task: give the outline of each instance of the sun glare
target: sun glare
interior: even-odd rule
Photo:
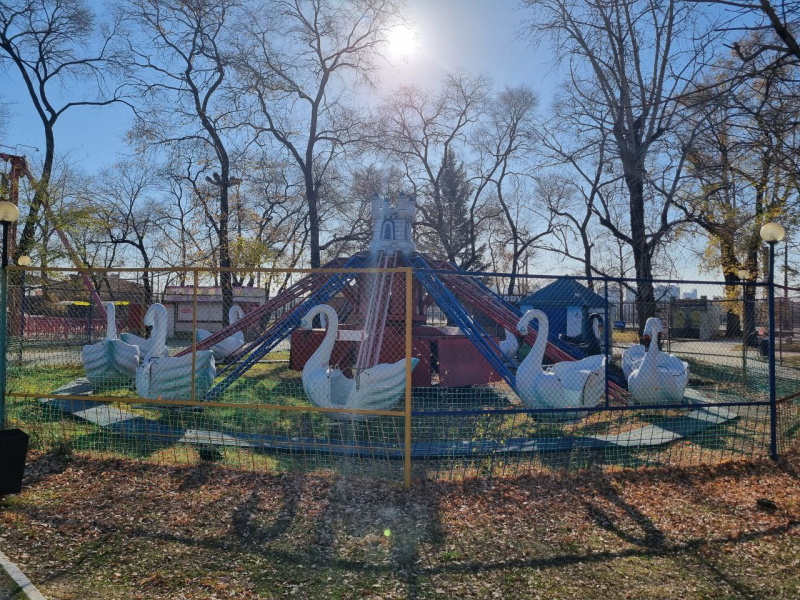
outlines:
[[[412,56],[418,52],[419,48],[417,37],[417,32],[413,29],[404,25],[398,25],[389,32],[387,40],[389,53],[392,59],[406,61]]]

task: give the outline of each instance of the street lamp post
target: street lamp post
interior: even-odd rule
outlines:
[[[6,420],[5,410],[6,396],[6,351],[7,329],[7,274],[10,225],[19,219],[19,210],[15,204],[7,201],[0,201],[0,222],[2,226],[2,255],[0,263],[0,429],[4,429]]]
[[[21,299],[20,322],[19,356],[19,363],[21,366],[23,357],[24,347],[25,321],[26,299],[25,281],[26,277],[26,270],[22,270],[21,275]],[[26,255],[22,255],[17,260],[18,265],[25,268],[30,267],[31,263],[30,257]]]
[[[785,235],[785,229],[778,223],[771,222],[764,225],[760,231],[760,236],[769,246],[768,287],[768,303],[769,335],[768,339],[769,357],[770,432],[770,454],[773,460],[777,460],[778,456],[777,443],[777,422],[775,356],[775,301],[774,278],[775,256],[775,244],[783,239]]]

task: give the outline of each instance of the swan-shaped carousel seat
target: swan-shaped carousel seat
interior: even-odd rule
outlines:
[[[221,362],[241,348],[244,344],[244,332],[238,331],[214,345],[210,349],[213,353],[216,361]],[[229,310],[229,323],[232,325],[244,317],[244,311],[237,305],[233,305]],[[195,339],[198,343],[211,336],[212,332],[202,329],[196,329]]]
[[[549,370],[543,370],[542,364],[548,337],[549,325],[547,317],[541,310],[528,310],[517,325],[521,335],[527,335],[529,322],[535,318],[538,322],[538,332],[534,346],[516,371],[516,391],[525,406],[532,408],[575,408],[595,406],[602,398],[605,388],[605,379],[606,357],[600,354],[576,361],[565,361],[552,365]],[[565,413],[563,418],[574,418],[575,414]]]
[[[107,330],[105,339],[99,342],[84,346],[82,352],[82,360],[86,376],[95,388],[116,385],[130,384],[134,379],[139,363],[139,352],[138,348],[117,338],[115,314],[115,306],[113,302],[105,302],[105,306],[107,314]]]
[[[499,342],[498,347],[503,355],[510,360],[516,360],[518,355],[519,347],[519,342],[515,334],[507,329],[505,329],[505,336],[503,340]]]
[[[644,334],[650,336],[651,341],[647,350],[642,345],[635,345],[624,352],[622,359],[623,371],[627,379],[632,402],[636,404],[682,404],[689,377],[689,365],[672,354],[662,352],[658,347],[658,335],[662,330],[661,320],[652,316],[646,322]]]
[[[197,351],[193,380],[192,375],[192,354],[176,357],[164,356],[158,353],[160,347],[166,348],[166,331],[167,316],[165,307],[160,304],[154,304],[149,309],[144,320],[145,325],[152,326],[151,337],[154,342],[136,373],[136,391],[139,396],[145,398],[154,398],[187,400],[191,398],[192,389],[195,385],[195,399],[203,399],[212,385],[216,374],[214,355],[210,350]]]
[[[143,321],[145,325],[151,325],[154,323],[153,327],[163,329],[164,333],[162,342],[151,330],[151,335],[146,339],[132,333],[121,333],[120,340],[138,347],[139,355],[139,362],[143,363],[146,356],[152,352],[152,356],[161,356],[165,357],[169,355],[166,343],[167,317],[166,309],[160,304],[153,304],[148,309],[144,317]],[[155,307],[161,307],[159,310]]]
[[[602,321],[602,316],[598,313],[592,313],[588,316],[589,324],[589,334],[588,339],[584,339],[582,334],[577,336],[568,336],[565,334],[560,334],[559,339],[579,349],[588,356],[598,355],[602,353],[602,348],[600,340],[600,336],[599,325]]]
[[[336,312],[331,306],[322,304],[314,307],[301,319],[300,328],[311,330],[314,317],[321,314],[327,332],[322,342],[305,364],[302,374],[302,383],[307,396],[314,405],[327,408],[371,410],[388,410],[392,408],[405,390],[406,376],[405,359],[392,363],[382,363],[360,371],[355,379],[348,378],[338,369],[332,369],[329,364],[338,329],[338,317]],[[363,420],[366,415],[347,413],[329,413],[330,417],[342,420]],[[411,370],[419,363],[419,358],[411,358]]]

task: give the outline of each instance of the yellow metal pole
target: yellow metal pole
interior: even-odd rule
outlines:
[[[405,429],[404,486],[407,491],[411,485],[412,465],[411,459],[412,437],[412,319],[413,315],[412,302],[412,268],[405,268],[405,302],[406,308],[405,337],[405,363],[406,375],[405,398]]]
[[[193,308],[192,331],[192,352],[191,393],[191,401],[196,403],[196,364],[197,342],[196,334],[197,328],[197,310],[198,288],[198,272],[195,268],[194,272],[193,293]]]

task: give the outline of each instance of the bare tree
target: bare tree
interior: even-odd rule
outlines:
[[[14,257],[29,253],[35,242],[35,232],[41,208],[46,204],[56,156],[55,126],[59,118],[66,112],[77,107],[107,105],[120,99],[119,90],[108,90],[107,79],[109,63],[114,58],[109,45],[116,32],[117,23],[100,27],[85,0],[0,0],[0,64],[9,65],[18,72],[42,126],[45,139],[45,150],[38,183],[28,211]],[[76,81],[81,82],[79,93],[69,85]]]
[[[266,136],[285,150],[301,174],[308,212],[311,267],[319,267],[324,246],[321,240],[322,225],[320,204],[323,199],[321,194],[337,161],[348,147],[363,140],[361,111],[351,106],[354,90],[360,80],[369,82],[380,49],[390,30],[401,18],[401,4],[393,0],[280,0],[259,5],[247,13],[239,25],[237,66],[242,80],[242,92],[255,103],[252,123],[261,141]]]
[[[789,64],[800,65],[800,38],[796,35],[800,22],[800,0],[755,0],[751,1],[729,0],[690,0],[697,3],[712,3],[727,9],[731,15],[731,20],[724,24],[724,30],[749,34],[754,32],[758,34],[756,43],[744,45],[740,42],[735,42],[731,45],[737,56],[745,63],[751,63],[767,55],[770,68],[782,66]],[[771,36],[761,35],[767,31],[772,32]]]
[[[228,28],[233,20],[233,12],[239,5],[238,0],[200,0],[193,2],[178,0],[135,0],[121,5],[121,13],[136,27],[126,35],[126,51],[129,58],[129,81],[141,100],[137,104],[137,137],[145,144],[165,146],[205,159],[190,170],[189,178],[196,182],[201,181],[206,197],[215,199],[215,206],[206,210],[206,216],[216,238],[213,245],[219,268],[223,302],[223,321],[227,323],[228,309],[233,302],[229,229],[229,191],[237,183],[232,171],[232,155],[236,146],[235,133],[239,124],[233,102],[227,93],[228,58],[226,47]]]
[[[552,232],[551,214],[544,203],[540,203],[541,196],[528,197],[531,186],[526,172],[538,145],[538,136],[535,132],[535,112],[538,102],[537,96],[529,87],[506,87],[492,97],[485,112],[479,121],[470,144],[476,156],[473,179],[475,187],[470,211],[470,223],[475,224],[482,197],[489,195],[495,200],[509,235],[511,276],[508,281],[507,294],[514,294],[517,277],[523,256],[527,256],[536,244]],[[477,236],[474,230],[470,237],[474,244]],[[477,254],[477,249],[473,247],[473,254]]]
[[[485,168],[483,179],[470,173],[471,190],[466,211],[463,244],[449,239],[458,232],[451,231],[451,213],[457,209],[448,206],[444,196],[443,179],[448,172],[445,156],[457,150],[465,157],[470,151],[468,141],[474,133],[473,128],[486,111],[490,93],[490,81],[484,77],[477,77],[464,72],[453,72],[446,75],[440,89],[433,93],[412,87],[402,87],[389,97],[382,106],[375,136],[377,151],[403,164],[405,177],[414,195],[418,198],[419,225],[422,229],[421,236],[434,235],[438,240],[437,244],[445,249],[445,257],[452,261],[459,255],[458,263],[464,268],[475,265],[483,259],[478,248],[478,238],[484,223],[500,211],[483,211],[477,202],[483,197],[490,180],[502,162],[502,157],[494,157],[493,168],[487,165],[491,160],[484,160],[479,168]],[[490,152],[488,147],[489,141],[484,138],[485,159]]]
[[[144,302],[147,306],[153,302],[153,274],[148,272],[159,248],[158,213],[156,208],[161,202],[157,195],[159,191],[154,174],[143,160],[134,158],[118,162],[113,167],[102,170],[98,178],[96,191],[91,201],[96,217],[101,224],[101,240],[119,248],[131,248],[144,270],[142,277],[144,292]],[[117,254],[123,257],[129,254],[123,250]]]
[[[525,0],[532,13],[528,26],[532,32],[548,35],[561,58],[569,63],[570,81],[566,89],[568,101],[557,107],[557,118],[567,119],[573,129],[572,135],[580,136],[596,156],[604,148],[606,160],[612,161],[627,190],[629,217],[627,224],[614,221],[612,208],[600,201],[593,209],[601,225],[632,248],[636,270],[638,314],[640,331],[655,309],[653,286],[653,257],[675,227],[687,219],[674,208],[675,196],[691,139],[677,139],[675,128],[682,118],[676,98],[685,93],[706,64],[706,56],[713,48],[700,11],[677,0],[615,0],[600,3],[589,0]]]

